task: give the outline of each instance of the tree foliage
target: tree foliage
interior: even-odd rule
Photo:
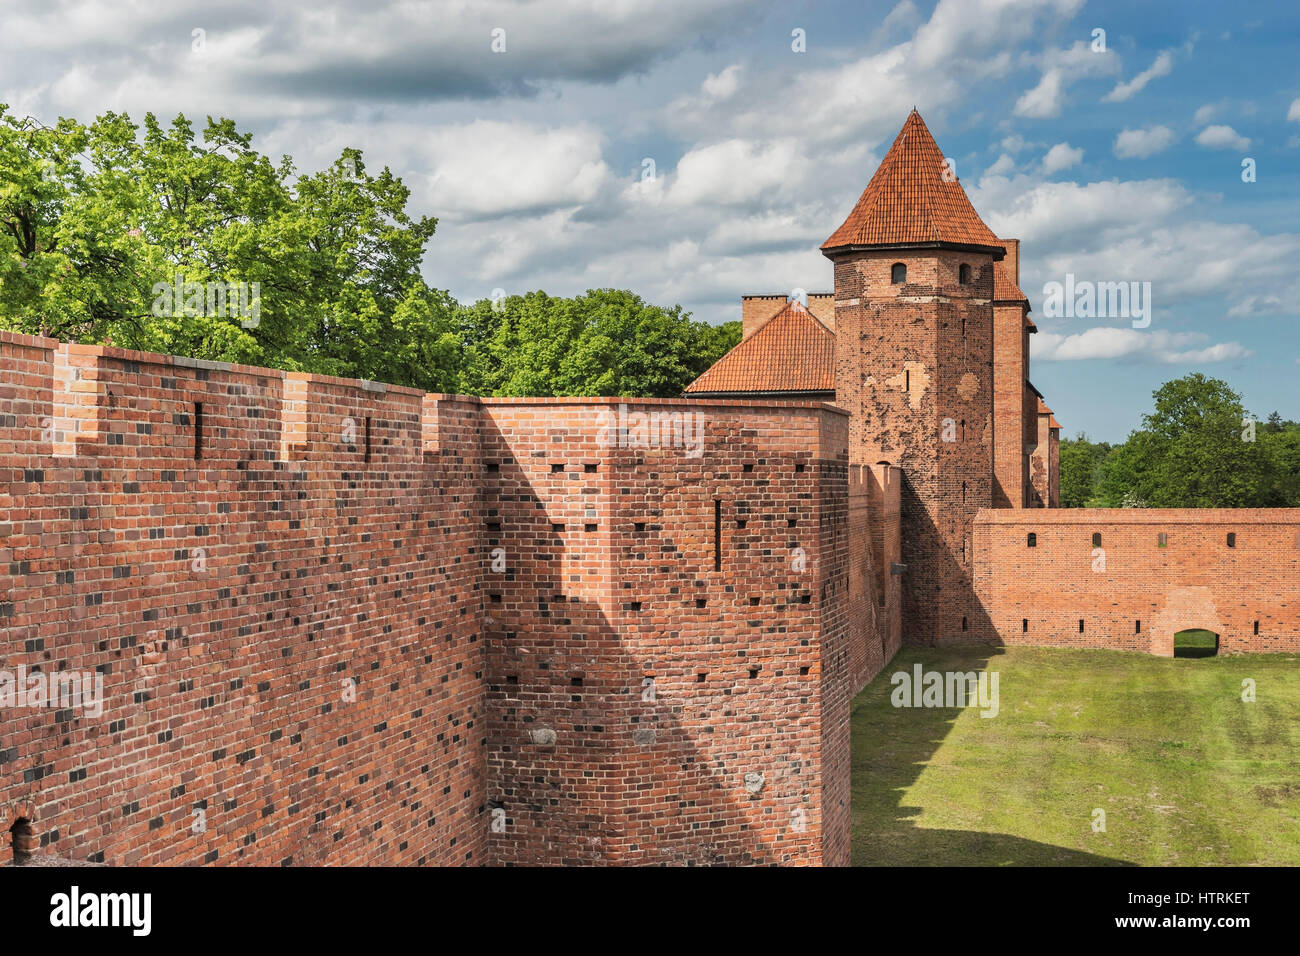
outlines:
[[[1241,396],[1221,380],[1194,373],[1164,384],[1153,393],[1154,408],[1124,443],[1113,447],[1089,442],[1083,434],[1071,442],[1062,442],[1060,459],[1062,505],[1069,507],[1300,507],[1300,425],[1283,419],[1276,411],[1262,424],[1244,408]]]
[[[126,115],[108,112],[87,126],[65,118],[50,128],[0,108],[0,328],[149,351],[391,382],[430,390],[499,395],[591,395],[674,396],[739,339],[739,322],[717,327],[691,320],[681,309],[652,306],[630,292],[598,289],[568,300],[536,292],[463,307],[424,280],[420,269],[437,220],[408,213],[409,189],[387,169],[371,175],[359,150],[347,148],[327,169],[300,175],[287,155],[275,161],[259,152],[230,119],[208,120],[200,135],[183,115],[165,126],[149,113],[138,128]],[[254,320],[167,292],[188,283],[258,290]]]

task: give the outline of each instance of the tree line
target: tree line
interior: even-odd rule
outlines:
[[[1261,421],[1245,409],[1241,395],[1221,380],[1194,373],[1161,385],[1153,394],[1154,407],[1122,444],[1089,441],[1085,434],[1060,442],[1060,495],[1062,507],[1111,507],[1193,508],[1206,507],[1300,507],[1300,423],[1284,419],[1275,411]]]
[[[164,125],[150,112],[139,127],[125,114],[107,112],[88,125],[63,117],[52,127],[12,114],[0,103],[0,328],[74,341],[393,383],[434,391],[489,395],[582,395],[675,396],[741,338],[739,321],[712,327],[679,308],[650,304],[627,290],[599,289],[566,299],[539,291],[464,304],[424,280],[420,269],[438,220],[408,212],[410,190],[387,168],[372,174],[358,149],[347,149],[326,169],[300,174],[288,155],[276,160],[259,152],[231,119],[208,119],[200,134],[182,114]]]

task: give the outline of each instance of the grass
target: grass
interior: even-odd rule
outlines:
[[[1200,629],[1195,629],[1178,632],[1174,637],[1174,657],[1201,658],[1213,656],[1217,653],[1218,643],[1218,636],[1211,631]]]
[[[1195,660],[1159,658],[1132,652],[979,647],[975,648],[905,648],[853,702],[853,863],[860,865],[1300,865],[1300,658],[1294,655],[1236,655]],[[987,671],[999,674],[999,714],[983,719],[978,709],[898,708],[891,705],[892,675],[921,663],[925,671]],[[1242,701],[1244,679],[1255,681],[1256,702]],[[1105,811],[1105,831],[1094,831],[1095,810]]]

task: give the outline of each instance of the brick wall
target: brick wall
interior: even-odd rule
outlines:
[[[48,853],[124,864],[484,862],[483,649],[474,612],[476,509],[472,457],[427,455],[422,444],[422,395],[415,391],[4,335],[0,340],[4,414],[0,416],[0,604],[3,668],[101,674],[104,713],[11,706],[0,708],[0,806],[8,820],[30,819]]]
[[[617,441],[618,400],[480,400],[349,381],[3,335],[0,339],[0,669],[101,673],[104,710],[0,707],[0,823],[30,820],[46,854],[116,863],[361,864],[847,862],[849,825],[848,699],[897,647],[896,584],[872,617],[852,610],[880,600],[858,590],[879,579],[875,555],[897,556],[898,525],[876,532],[876,514],[897,518],[897,480],[887,472],[849,482],[846,415],[818,403],[626,402],[623,411],[672,413],[699,425],[700,455],[673,444]],[[870,527],[857,551],[848,544],[853,523]]]
[[[975,524],[976,586],[988,619],[988,631],[976,638],[1010,643],[1137,650],[1168,656],[1173,654],[1173,635],[1183,629],[1204,628],[1220,636],[1220,652],[1300,652],[1300,509],[1067,509],[1026,512],[984,511]],[[1035,547],[1028,547],[1029,534],[1035,534]],[[1228,534],[1235,534],[1234,547],[1228,547]],[[1100,535],[1100,546],[1093,545],[1093,534]]]
[[[920,254],[885,250],[848,253],[835,260],[836,320],[836,404],[850,412],[850,460],[867,466],[883,460],[902,469],[900,501],[904,574],[901,612],[904,641],[926,645],[966,632],[979,616],[970,577],[970,528],[977,511],[992,505],[993,447],[993,270],[989,255],[943,251]],[[893,284],[890,271],[895,262],[907,265],[907,282]],[[971,265],[972,282],[959,284],[960,265]]]
[[[742,339],[747,337],[755,331],[765,322],[784,308],[790,300],[790,292],[773,294],[754,294],[742,296]],[[834,330],[834,293],[808,293],[807,300],[808,311],[830,329]]]

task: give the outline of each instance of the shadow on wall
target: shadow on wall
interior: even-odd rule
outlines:
[[[980,676],[991,674],[989,664],[1002,654],[998,648],[990,646],[977,656],[964,648],[959,655],[931,649],[907,649],[854,701],[852,715],[853,737],[853,864],[857,866],[903,865],[926,866],[1128,866],[1128,862],[1004,834],[931,828],[916,825],[920,807],[906,805],[907,793],[926,769],[963,711],[948,707],[895,707],[891,702],[893,674],[902,671],[913,675],[919,663],[924,673],[945,672],[956,666]]]
[[[794,457],[763,454],[737,425],[727,445],[736,460],[710,461],[710,477],[654,451],[614,453],[596,448],[578,422],[555,410],[548,429],[527,427],[528,408],[496,411],[512,423],[504,428],[485,413],[482,430],[487,564],[496,556],[500,572],[485,574],[490,843],[495,863],[714,865],[821,862],[823,819],[819,780],[821,659],[817,642],[802,638],[819,607],[815,587],[774,580],[772,552],[748,544],[769,532],[790,538],[786,507],[795,507],[807,535],[817,530],[816,504],[803,484],[785,483],[773,474],[797,473]]]

